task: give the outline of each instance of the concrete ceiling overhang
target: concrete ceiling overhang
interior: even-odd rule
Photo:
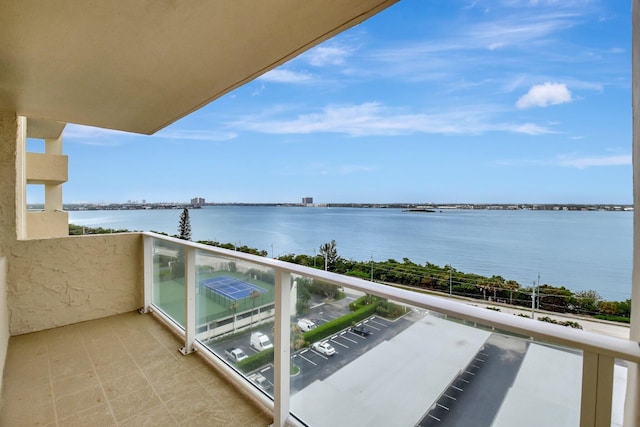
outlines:
[[[398,0],[151,0],[7,0],[0,5],[0,111],[8,111],[32,118],[80,124],[146,134],[151,134],[318,44],[374,15]]]

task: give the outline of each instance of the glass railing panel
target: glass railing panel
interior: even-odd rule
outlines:
[[[580,351],[548,345],[404,304],[367,295],[345,288],[335,288],[307,278],[297,277],[297,313],[292,318],[292,362],[297,368],[291,379],[290,410],[306,424],[316,426],[350,425],[441,426],[453,425],[498,426],[523,425],[523,419],[531,425],[579,425],[582,369],[582,355]]]
[[[196,255],[196,338],[221,358],[245,376],[253,385],[273,397],[273,363],[273,331],[275,311],[274,297],[275,293],[275,274],[272,268],[199,250]]]
[[[160,309],[184,329],[185,322],[185,247],[174,243],[157,239],[153,239],[153,304]]]

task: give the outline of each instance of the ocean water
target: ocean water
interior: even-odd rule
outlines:
[[[561,211],[444,210],[431,213],[405,212],[399,209],[221,206],[190,210],[193,240],[214,240],[263,249],[275,256],[291,253],[313,255],[322,243],[335,239],[341,257],[362,261],[372,259],[382,261],[392,258],[401,261],[405,257],[416,263],[450,264],[457,270],[490,276],[497,275],[517,281],[524,286],[529,286],[540,277],[540,283],[566,287],[574,291],[594,290],[607,300],[623,300],[630,297],[631,285],[633,212]],[[180,210],[136,210],[132,211],[69,211],[69,220],[73,224],[144,231],[154,230],[176,235]]]

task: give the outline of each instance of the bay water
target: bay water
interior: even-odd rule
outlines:
[[[523,286],[529,286],[540,278],[540,283],[566,287],[574,291],[595,290],[605,299],[618,301],[630,298],[631,287],[633,212],[591,211],[475,210],[445,209],[434,212],[406,212],[400,209],[252,206],[208,206],[190,210],[192,240],[212,240],[265,250],[273,257],[291,253],[314,255],[321,244],[335,239],[340,256],[358,261],[395,259],[401,262],[405,257],[418,264],[428,262],[442,266],[448,264],[460,271],[488,276],[497,275],[517,281]],[[69,223],[88,226],[143,231],[159,231],[176,235],[181,210],[131,210],[69,211]]]

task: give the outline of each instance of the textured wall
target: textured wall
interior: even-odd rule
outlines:
[[[16,239],[15,220],[15,207],[16,191],[15,187],[16,173],[15,165],[16,151],[16,146],[15,142],[18,130],[17,120],[14,114],[0,113],[0,387],[2,382],[4,362],[5,362],[10,331],[9,326],[9,318],[7,298],[7,289],[8,285],[7,278],[7,249],[8,243]]]
[[[142,305],[143,278],[142,269],[142,236],[135,233],[82,236],[36,240],[16,241],[9,254],[8,283],[8,296],[10,320],[10,331],[12,335],[46,329],[134,310]]]
[[[17,157],[21,122],[14,114],[0,113],[0,266],[0,358],[6,350],[6,343],[2,342],[4,336],[26,333],[102,317],[133,310],[142,305],[143,276],[142,271],[142,237],[136,233],[93,236],[80,236],[33,240],[18,240],[16,229],[17,219],[20,213],[17,205],[18,193],[17,176],[18,172]]]

